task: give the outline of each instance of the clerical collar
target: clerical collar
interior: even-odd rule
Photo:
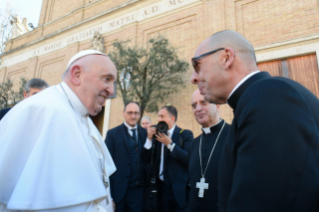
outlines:
[[[215,126],[218,126],[223,120],[224,119],[220,119],[218,122],[211,126],[210,127],[202,128],[203,133],[207,135],[208,133],[209,135],[212,131],[216,131],[213,129],[218,127]]]
[[[175,125],[170,129],[169,128],[168,132],[170,136],[171,138],[174,131],[176,126],[177,125]]]
[[[76,111],[82,115],[83,116],[84,116],[88,115],[88,111],[77,95],[74,92],[65,82],[62,82],[60,85],[62,86],[67,96],[67,99],[68,97],[71,104],[71,105],[74,109]],[[60,87],[59,85],[58,88]]]
[[[268,78],[271,78],[271,75],[267,72],[257,72],[257,74],[255,74],[246,79],[233,93],[228,99],[227,102],[230,107],[235,111],[240,98],[246,90],[250,86],[258,81]]]
[[[229,99],[232,95],[238,88],[240,85],[241,85],[247,80],[254,75],[260,72],[258,69],[257,71],[255,71],[249,74],[242,79],[234,88],[229,95],[228,98]]]

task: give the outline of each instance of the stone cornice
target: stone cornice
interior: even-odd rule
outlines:
[[[59,34],[67,31],[94,20],[98,18],[112,13],[117,10],[122,9],[135,3],[144,0],[131,0],[126,3],[119,5],[108,10],[104,12],[92,17],[77,23],[66,28],[64,28],[48,35],[44,36],[39,39],[33,41],[6,52],[0,54],[0,58],[4,56],[12,53],[32,45],[38,43],[55,36]],[[74,10],[70,13],[52,21],[41,26],[36,27],[35,29],[16,38],[14,39],[6,41],[8,42],[12,42],[16,39],[20,39],[33,32],[38,29],[43,28],[60,20],[72,15],[75,11],[88,7],[90,7],[95,4],[99,3],[99,1],[91,3],[85,6],[80,7]]]
[[[274,48],[289,45],[304,42],[319,39],[319,34],[312,34],[314,35],[309,35],[304,37],[300,37],[295,39],[289,40],[284,41],[270,44],[263,46],[254,47],[255,51],[259,51]]]

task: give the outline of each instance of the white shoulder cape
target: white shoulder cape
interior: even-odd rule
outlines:
[[[23,101],[11,109],[7,115],[0,121],[0,202],[6,204],[8,209],[25,210],[35,210],[56,208],[74,205],[92,201],[100,201],[107,195],[107,191],[102,182],[101,167],[96,164],[88,148],[93,142],[80,124],[79,119],[75,114],[66,97],[57,90],[56,86],[52,86],[36,95]],[[103,139],[98,131],[95,127],[91,127],[92,134],[102,145],[106,159],[106,172],[109,177],[116,169],[108,150],[103,143]],[[93,125],[92,120],[89,125]]]

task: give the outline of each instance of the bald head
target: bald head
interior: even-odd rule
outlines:
[[[191,80],[193,84],[197,84],[200,90],[200,92],[205,98],[209,102],[217,104],[222,104],[226,102],[232,90],[244,77],[253,72],[258,70],[254,49],[252,45],[242,35],[237,32],[229,30],[221,31],[214,34],[202,42],[198,47],[195,53],[195,57],[192,60],[194,71]]]
[[[207,51],[208,51],[219,48],[232,48],[234,51],[236,56],[245,61],[246,62],[252,63],[256,63],[256,58],[254,49],[251,43],[243,36],[239,33],[231,30],[225,30],[216,33],[211,36],[204,41],[200,46],[201,46]]]

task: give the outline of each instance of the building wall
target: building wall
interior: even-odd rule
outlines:
[[[24,75],[29,78],[38,77],[48,81],[50,85],[58,84],[69,60],[74,54],[83,49],[89,49],[93,35],[92,31],[85,34],[85,38],[75,42],[76,34],[107,22],[112,30],[102,32],[106,53],[112,52],[112,42],[120,40],[131,40],[132,45],[145,46],[148,40],[152,37],[160,34],[168,38],[171,43],[177,48],[181,58],[189,61],[200,42],[215,32],[226,29],[236,30],[244,35],[255,47],[258,61],[262,62],[312,53],[316,54],[319,49],[319,11],[318,1],[314,0],[302,1],[276,0],[129,0],[70,0],[66,1],[58,0],[43,0],[42,9],[40,17],[39,27],[32,31],[8,42],[5,54],[0,57],[4,60],[19,61],[19,59],[34,50],[34,56],[22,62],[12,63],[0,69],[0,80],[4,80],[11,75],[17,85],[20,76]],[[193,130],[195,135],[200,134],[200,128],[193,117],[190,104],[191,93],[197,88],[189,80],[192,72],[191,68],[183,78],[187,83],[185,88],[180,90],[179,94],[173,95],[164,102],[159,103],[159,107],[168,103],[177,107],[179,115],[177,124],[181,127]],[[117,98],[112,100],[109,127],[111,128],[123,122],[122,112],[123,108],[123,102],[119,94]],[[221,117],[231,124],[232,110],[225,104],[221,109]],[[141,11],[133,22],[120,18],[128,16],[135,11]],[[157,122],[157,114],[145,114],[152,118],[153,123]],[[67,37],[70,44],[63,45],[58,41]],[[161,8],[170,8],[163,14]],[[39,53],[40,49],[48,53]]]

